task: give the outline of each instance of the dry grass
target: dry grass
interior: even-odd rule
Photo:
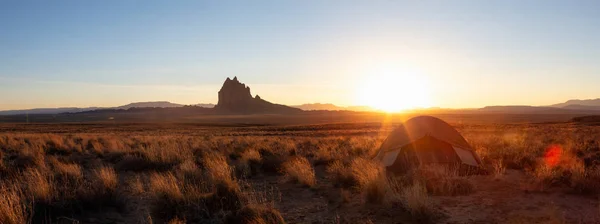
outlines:
[[[7,224],[15,224],[28,223],[29,221],[30,213],[28,204],[23,202],[26,200],[25,197],[21,191],[17,189],[15,185],[9,187],[7,186],[0,186],[0,223]]]
[[[262,158],[260,154],[257,150],[251,149],[244,151],[240,156],[239,162],[237,166],[236,167],[238,170],[243,176],[254,175],[259,173],[262,163]]]
[[[34,169],[27,169],[23,174],[24,182],[26,185],[27,192],[32,196],[35,201],[49,202],[53,199],[55,187],[51,178],[51,176],[46,175],[46,174]]]
[[[475,190],[473,185],[468,178],[468,176],[463,176],[459,175],[458,170],[440,166],[426,166],[428,167],[423,167],[415,171],[412,175],[413,181],[422,183],[430,194],[435,195],[447,196],[466,195],[471,193]]]
[[[379,164],[371,160],[359,157],[354,159],[347,165],[340,161],[336,161],[330,164],[327,169],[329,179],[330,179],[335,186],[347,188],[353,188],[359,191],[363,190],[373,183],[377,183],[382,175],[383,167]]]
[[[226,160],[225,156],[219,154],[213,153],[205,155],[203,162],[203,167],[205,171],[205,175],[210,178],[214,182],[222,180],[233,180],[233,170]]]
[[[261,169],[263,172],[271,174],[276,173],[280,173],[282,166],[285,161],[287,161],[287,156],[286,156],[281,152],[276,152],[264,150],[261,153],[262,161],[261,165]]]
[[[350,188],[355,187],[359,185],[358,180],[353,173],[351,168],[340,161],[335,161],[327,167],[328,178],[333,185],[337,187]]]
[[[64,163],[59,161],[53,157],[50,157],[49,162],[50,160],[50,164],[53,168],[57,177],[66,178],[68,178],[74,180],[80,179],[84,176],[83,175],[82,169],[80,165],[72,163]]]
[[[155,173],[150,176],[150,186],[149,190],[153,195],[152,197],[153,201],[152,210],[153,216],[161,220],[168,220],[176,218],[180,218],[192,222],[205,222],[216,218],[220,214],[226,214],[234,212],[240,209],[246,201],[246,199],[237,182],[232,179],[222,179],[215,183],[209,192],[205,192],[203,188],[199,186],[188,184],[171,173]]]
[[[288,161],[283,164],[283,168],[282,170],[289,179],[305,186],[312,187],[316,186],[316,180],[314,170],[310,163],[306,158],[302,157],[296,157]]]
[[[493,161],[492,164],[492,173],[495,179],[501,179],[504,175],[506,171],[506,167],[504,165],[502,160],[497,160],[499,161]]]
[[[128,180],[128,192],[130,192],[135,195],[142,195],[144,192],[145,194],[145,188],[143,183],[140,177],[138,176],[136,176]]]
[[[383,203],[386,196],[386,192],[388,187],[387,180],[382,166],[374,161],[358,157],[352,160],[348,166],[339,161],[332,162],[327,169],[329,179],[335,186],[352,189],[356,192],[361,192],[364,196],[366,202],[371,203]]]
[[[378,163],[372,160],[361,158],[360,157],[355,159],[351,161],[350,167],[351,171],[358,183],[358,188],[362,190],[366,189],[370,185],[378,182],[383,174],[383,167]]]
[[[427,193],[427,189],[422,185],[417,182],[412,185],[402,189],[401,194],[405,208],[414,216],[418,218],[425,218],[429,217],[432,213],[432,206],[431,202]]]
[[[168,201],[178,202],[183,200],[184,196],[180,188],[176,178],[172,173],[165,174],[153,173],[150,177],[150,184],[149,190],[153,193],[156,198],[170,200]]]
[[[44,155],[32,149],[33,150],[24,151],[15,156],[15,158],[11,160],[11,164],[6,165],[14,171],[12,172],[20,171],[28,169],[36,169],[43,170],[47,169],[46,164],[44,160]]]
[[[94,175],[98,182],[101,187],[110,191],[115,191],[118,184],[118,177],[113,168],[105,166],[98,169],[94,171]]]
[[[275,209],[262,206],[258,205],[248,205],[236,212],[237,213],[228,219],[227,223],[238,224],[284,224],[286,223],[279,212]]]
[[[0,151],[0,171],[4,170],[5,168],[4,159],[4,155],[3,151]]]
[[[184,220],[177,218],[173,218],[175,219],[170,219],[172,220],[168,221],[168,224],[184,224],[186,223],[185,220]]]
[[[246,151],[241,154],[241,161],[246,162],[260,162],[261,158],[261,156],[259,152],[251,149]]]
[[[380,204],[384,202],[386,198],[388,189],[388,184],[387,180],[383,174],[375,179],[369,181],[364,188],[364,194],[365,200],[369,203],[371,203]]]
[[[569,191],[577,193],[590,194],[598,193],[600,188],[600,167],[592,167],[586,168],[583,160],[571,154],[563,153],[556,161],[549,163],[547,158],[540,161],[537,167],[532,171],[532,175],[534,178],[534,190],[543,191],[547,191],[553,187],[567,187]]]
[[[151,201],[152,215],[149,219],[164,222],[175,220],[191,222],[202,222],[219,220],[228,214],[234,214],[249,202],[233,175],[233,170],[224,154],[227,150],[215,151],[211,149],[223,149],[223,139],[215,139],[215,142],[201,143],[191,138],[185,139],[169,137],[141,137],[127,138],[84,136],[34,135],[9,135],[0,137],[0,154],[3,167],[2,174],[10,178],[2,181],[4,185],[10,181],[25,185],[22,191],[13,191],[19,187],[2,189],[6,198],[2,208],[5,215],[1,223],[19,223],[24,219],[44,222],[55,221],[60,217],[77,217],[88,211],[111,208],[121,211],[127,200],[149,197]],[[260,163],[262,159],[258,151],[253,149],[241,154],[242,161],[251,164]],[[279,144],[286,150],[291,150],[292,143]],[[119,175],[125,175],[125,183],[122,187],[119,182]],[[127,173],[122,171],[134,171],[140,174]],[[122,197],[124,192],[130,193],[127,197]],[[249,142],[257,143],[251,138]]]
[[[407,176],[389,179],[378,163],[370,160],[386,133],[382,128],[354,130],[336,126],[323,130],[310,126],[306,127],[289,127],[290,132],[280,131],[278,127],[252,128],[239,132],[218,130],[228,134],[202,133],[167,134],[144,129],[135,133],[125,130],[86,134],[0,134],[0,191],[3,200],[0,204],[0,223],[14,223],[51,221],[56,222],[58,217],[67,217],[83,221],[91,214],[114,210],[123,217],[143,217],[156,223],[220,223],[235,219],[237,223],[282,223],[281,214],[275,209],[280,201],[291,200],[288,195],[267,196],[265,192],[278,188],[277,184],[269,183],[269,188],[254,189],[257,181],[276,180],[281,173],[305,186],[319,186],[318,190],[294,189],[300,186],[285,185],[287,191],[306,191],[316,194],[341,193],[335,195],[345,206],[332,207],[331,212],[350,210],[354,212],[368,214],[372,205],[385,210],[400,204],[419,222],[436,213],[430,197],[439,196],[467,195],[476,190],[469,178],[445,169],[424,167]],[[600,143],[597,139],[600,127],[561,127],[538,125],[524,126],[460,126],[462,132],[497,178],[502,178],[505,171],[516,169],[528,174],[527,178],[542,191],[558,190],[581,195],[596,195],[600,186]],[[559,145],[563,151],[555,164],[549,166],[546,157],[550,145]],[[130,214],[133,210],[125,208],[141,206],[145,214]],[[178,127],[173,132],[181,133],[184,128]],[[324,167],[326,178],[322,178],[321,171]],[[296,214],[284,210],[283,215]],[[359,203],[364,206],[348,208]]]
[[[600,167],[591,168],[587,169],[582,173],[578,173],[572,177],[572,181],[570,186],[576,193],[591,194],[591,195],[596,194],[600,192]]]

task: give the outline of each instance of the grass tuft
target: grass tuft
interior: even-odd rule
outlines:
[[[239,210],[232,216],[228,218],[227,223],[236,224],[284,224],[286,223],[279,212],[275,209],[263,206],[257,205],[249,205]]]
[[[18,186],[6,186],[2,185],[0,188],[0,223],[7,224],[13,224],[30,223],[30,212],[28,208],[29,206],[26,202],[25,196],[22,191],[18,190]]]
[[[316,184],[315,174],[313,169],[310,163],[306,158],[302,157],[296,157],[284,163],[282,171],[289,179],[296,182],[309,187],[314,187]]]

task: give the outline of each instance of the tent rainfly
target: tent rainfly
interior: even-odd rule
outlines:
[[[455,165],[470,168],[477,168],[481,167],[481,161],[472,148],[461,135],[458,131],[445,122],[437,118],[429,116],[419,116],[410,119],[392,132],[383,143],[375,159],[382,162],[385,167],[390,171],[395,172],[403,172],[424,165],[436,164],[452,166]]]

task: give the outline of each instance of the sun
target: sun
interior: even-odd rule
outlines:
[[[430,89],[424,77],[416,73],[412,72],[403,71],[396,69],[394,70],[378,71],[374,74],[365,77],[363,81],[359,85],[357,93],[357,99],[359,104],[368,106],[388,112],[398,112],[410,109],[431,107],[430,96]]]

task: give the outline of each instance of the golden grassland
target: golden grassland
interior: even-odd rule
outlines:
[[[440,200],[459,200],[483,191],[478,181],[499,185],[512,180],[509,171],[523,174],[518,190],[530,194],[542,195],[556,193],[596,200],[600,189],[600,127],[569,124],[461,125],[456,126],[481,157],[490,174],[476,179],[442,167],[425,167],[400,176],[389,175],[372,157],[392,127],[375,124],[352,124],[267,127],[214,127],[187,125],[55,125],[7,125],[0,130],[0,223],[52,223],[56,222],[109,223],[255,223],[316,222],[329,223],[444,222],[455,214],[440,204]],[[574,221],[570,216],[541,215],[537,218],[558,223]],[[513,215],[510,222],[523,223],[540,221],[527,216]],[[597,206],[591,216],[600,216]]]

